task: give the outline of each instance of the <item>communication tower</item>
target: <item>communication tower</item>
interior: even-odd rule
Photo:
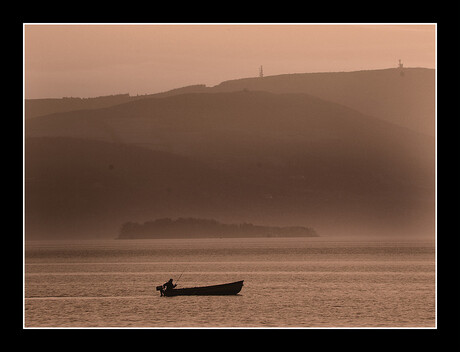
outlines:
[[[400,76],[403,77],[404,75],[403,66],[403,62],[402,64],[401,59],[399,59],[399,66],[398,64],[400,72]]]

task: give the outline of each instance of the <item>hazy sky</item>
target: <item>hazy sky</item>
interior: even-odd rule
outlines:
[[[225,80],[258,76],[260,64],[266,76],[290,73],[363,70],[396,67],[400,58],[406,67],[420,67],[435,68],[435,25],[312,25],[308,24],[244,25],[239,24],[227,25],[198,24],[192,25],[177,24],[125,25],[58,25],[24,24],[24,48],[25,98],[87,97],[125,93],[132,95],[155,93],[194,84],[216,85]]]

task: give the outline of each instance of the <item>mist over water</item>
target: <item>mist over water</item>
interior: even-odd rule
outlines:
[[[24,323],[25,327],[222,327],[248,328],[255,327],[435,327],[435,250],[433,241],[370,240],[364,241],[319,238],[242,238],[238,239],[148,240],[64,241],[30,241],[25,244],[25,304]],[[209,285],[245,280],[241,293],[235,296],[201,296],[161,297],[154,287],[167,281],[171,277],[178,281],[178,288]]]

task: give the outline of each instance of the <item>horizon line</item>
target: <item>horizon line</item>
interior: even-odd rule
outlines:
[[[194,86],[202,85],[208,88],[212,88],[217,86],[225,82],[248,79],[263,79],[271,77],[289,75],[317,74],[338,73],[350,73],[368,71],[378,71],[394,69],[397,70],[401,68],[395,66],[393,67],[380,68],[364,69],[359,69],[348,71],[312,71],[306,72],[284,73],[269,75],[264,75],[263,77],[255,76],[236,78],[225,80],[215,85],[209,86],[203,83],[195,83],[155,92],[139,94],[139,93],[131,95],[131,92],[123,93],[115,93],[102,95],[81,97],[82,96],[67,96],[53,97],[31,98],[26,98],[24,93],[23,96],[23,100],[37,100],[60,99],[94,99],[98,98],[122,95],[127,95],[130,97],[142,96],[160,94],[169,92],[178,89]],[[403,67],[403,69],[420,69],[437,70],[434,68],[417,66],[415,67]]]

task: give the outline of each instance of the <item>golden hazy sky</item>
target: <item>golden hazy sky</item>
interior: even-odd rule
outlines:
[[[77,25],[64,24],[60,25],[24,24],[24,78],[26,98],[50,98],[67,96],[87,97],[125,93],[133,95],[155,93],[194,84],[205,84],[210,87],[226,80],[257,76],[261,64],[266,76],[291,73],[350,71],[397,67],[399,58],[408,67],[420,67],[435,68],[435,37],[436,28],[435,24],[403,25],[376,25],[348,24],[344,25],[280,24],[233,24],[227,25],[211,24],[91,25],[87,24]]]

